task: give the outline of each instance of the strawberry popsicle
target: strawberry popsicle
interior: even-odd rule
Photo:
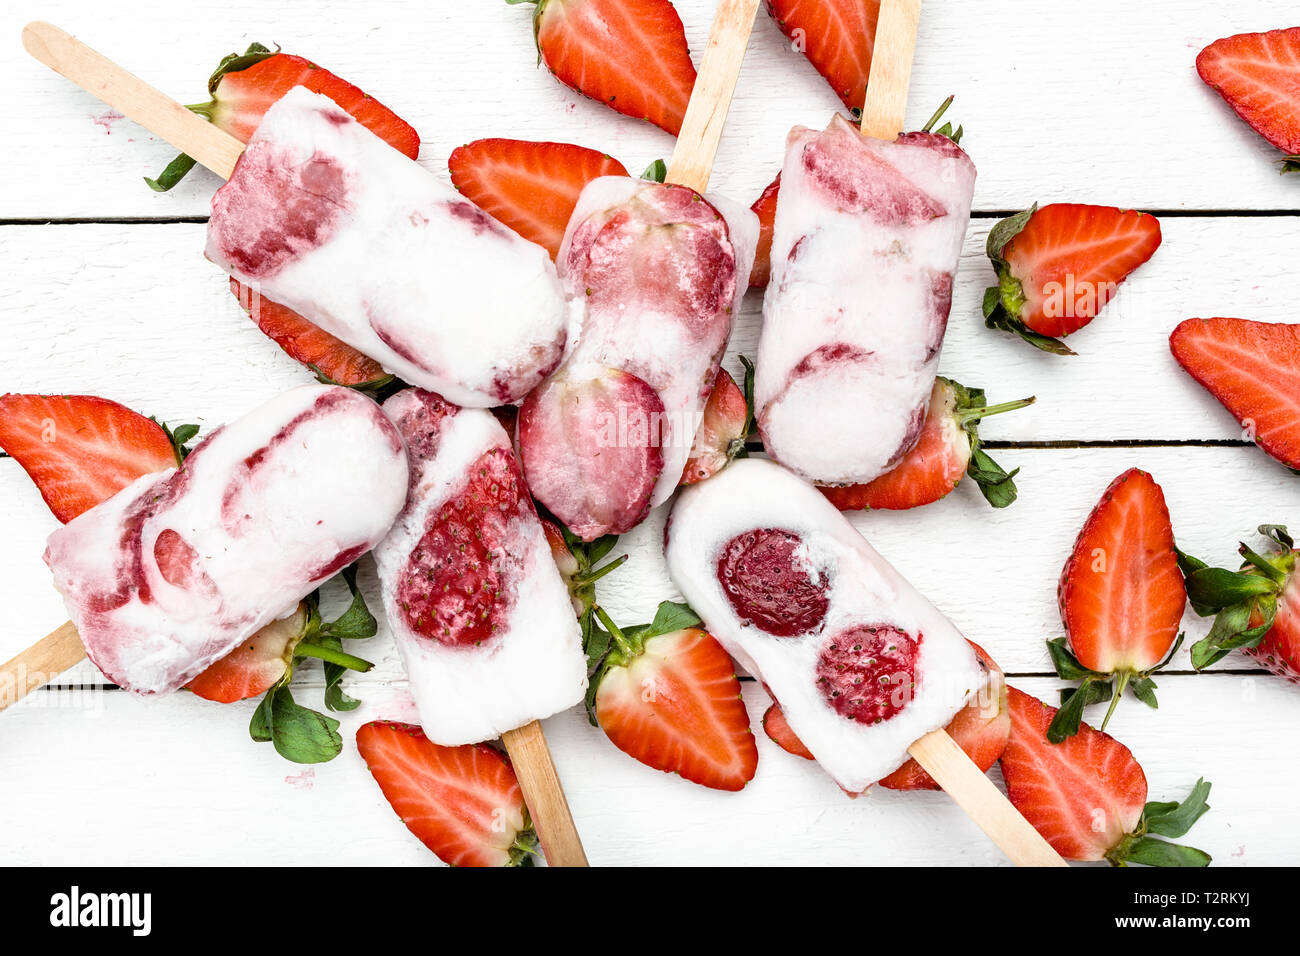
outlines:
[[[685,489],[674,506],[666,533],[666,557],[671,577],[712,634],[778,700],[793,731],[828,773],[845,789],[856,794],[905,763],[912,742],[947,724],[985,682],[976,657],[957,629],[886,562],[817,490],[773,462],[751,458],[735,462],[709,480]]]
[[[586,316],[566,363],[522,404],[519,422],[520,451],[525,474],[535,496],[576,534],[587,540],[629,530],[671,495],[681,476],[754,259],[759,224],[753,212],[718,197],[703,196],[688,187],[619,177],[601,177],[583,189],[557,258],[560,277],[570,297],[586,301]]]
[[[766,294],[755,385],[756,420],[768,454],[804,478],[824,484],[863,483],[889,470],[915,443],[923,426],[950,309],[953,282],[970,213],[976,172],[967,154],[947,136],[926,132],[905,133],[893,142],[864,136],[838,115],[823,133],[797,126],[788,137],[774,226],[771,279]]]
[[[483,407],[518,402],[561,361],[572,315],[581,310],[581,299],[567,300],[547,252],[502,225],[361,125],[327,98],[297,86],[268,110],[225,186],[214,195],[206,249],[208,258],[246,285],[297,312],[405,380],[467,406]]]
[[[582,699],[586,686],[586,660],[568,589],[559,575],[506,432],[490,411],[460,408],[429,392],[410,388],[391,397],[383,407],[406,442],[412,466],[407,505],[375,552],[386,612],[407,670],[424,731],[434,742],[449,746],[481,742],[568,708]]]
[[[387,531],[405,501],[408,461],[399,435],[374,401],[343,387],[311,385],[285,392],[232,424],[216,430],[191,453],[182,466],[144,476],[50,534],[45,557],[90,659],[116,684],[142,695],[165,694],[180,688],[259,629],[284,615],[306,595],[373,547]]]

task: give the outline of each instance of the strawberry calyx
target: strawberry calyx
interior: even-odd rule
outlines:
[[[987,288],[983,297],[982,310],[987,328],[1013,333],[1038,349],[1060,355],[1077,354],[1060,340],[1030,329],[1021,319],[1026,300],[1022,282],[1013,274],[1010,264],[1002,255],[1006,245],[1025,228],[1033,214],[1039,209],[1035,202],[1028,209],[1002,220],[993,227],[987,238],[986,252],[998,278],[998,284]]]
[[[1212,785],[1201,777],[1182,802],[1146,802],[1138,825],[1105,854],[1105,859],[1116,867],[1125,867],[1131,863],[1161,867],[1206,867],[1212,862],[1210,855],[1198,849],[1170,842],[1159,837],[1182,838],[1210,808],[1207,800]]]
[[[540,36],[543,12],[549,0],[504,0],[509,5],[535,4],[536,8],[533,14],[533,31],[535,44],[538,53],[537,66],[541,65],[543,57]]]
[[[970,443],[971,452],[966,473],[977,485],[981,493],[993,508],[1005,508],[1015,501],[1018,493],[1013,479],[1021,469],[1017,468],[1008,473],[983,449],[977,426],[985,418],[1026,407],[1037,401],[1035,396],[988,406],[983,389],[964,386],[954,380],[939,377],[953,392],[956,404],[953,413],[954,419],[966,434]]]
[[[589,663],[589,685],[585,703],[590,723],[599,727],[595,708],[596,696],[602,681],[611,669],[628,666],[645,652],[645,643],[652,638],[702,626],[701,620],[689,606],[664,600],[659,606],[652,622],[625,629],[619,628],[604,609],[598,603],[593,609],[596,620],[590,635],[583,635]]]
[[[1078,733],[1084,710],[1088,706],[1109,701],[1110,705],[1100,727],[1104,731],[1126,689],[1135,697],[1153,709],[1159,708],[1155,692],[1157,686],[1152,675],[1166,667],[1182,645],[1185,636],[1180,633],[1165,658],[1152,667],[1142,671],[1128,669],[1105,673],[1085,668],[1070,649],[1068,638],[1062,637],[1047,641],[1047,648],[1057,675],[1060,679],[1079,683],[1078,687],[1061,689],[1060,708],[1047,729],[1047,739],[1055,745]]]
[[[942,127],[934,130],[934,125],[941,119],[956,97],[951,93],[941,104],[923,127],[922,131],[928,133],[932,132],[950,139],[953,143],[959,145],[964,133],[964,127],[960,125],[953,129],[951,122],[945,122]]]
[[[1244,560],[1239,572],[1212,566],[1178,550],[1179,566],[1184,575],[1189,601],[1198,615],[1215,617],[1208,635],[1191,647],[1192,666],[1199,671],[1209,667],[1236,649],[1256,648],[1273,626],[1277,613],[1279,598],[1296,571],[1296,553],[1293,540],[1284,525],[1260,525],[1257,531],[1269,541],[1271,554],[1259,554],[1242,541],[1238,549]]]
[[[1284,156],[1280,161],[1280,173],[1285,174],[1294,172],[1300,174],[1300,154]]]
[[[218,105],[216,91],[221,79],[228,74],[242,71],[278,53],[279,47],[273,51],[255,41],[241,54],[233,51],[222,59],[208,80],[208,91],[212,98],[207,103],[187,105],[187,109],[211,122]],[[145,182],[154,192],[167,192],[179,183],[196,165],[196,160],[183,152],[172,160],[156,178],[143,177]]]

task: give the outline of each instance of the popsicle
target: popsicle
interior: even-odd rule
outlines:
[[[774,225],[771,278],[765,296],[755,384],[756,421],[768,454],[808,480],[830,485],[868,482],[892,468],[916,443],[925,419],[950,308],[953,283],[971,207],[976,171],[968,155],[952,139],[934,132],[899,134],[919,1],[883,5],[861,134],[837,114],[823,132],[797,126],[788,136]],[[902,28],[901,43],[888,44],[894,25]]]
[[[970,646],[954,625],[910,585],[815,488],[771,460],[749,459],[734,462],[714,477],[683,490],[672,509],[665,534],[665,557],[674,583],[728,652],[769,689],[794,732],[825,770],[848,792],[861,792],[914,756],[1015,861],[1035,865],[1059,865],[1061,861],[942,730],[986,681]]]
[[[411,463],[410,495],[394,526],[375,549],[385,608],[407,670],[425,734],[436,743],[449,746],[485,741],[579,703],[586,689],[586,658],[568,590],[557,569],[526,487],[509,437],[490,411],[460,408],[429,392],[409,388],[388,399],[382,407],[406,441]]]
[[[571,320],[582,311],[582,300],[565,298],[547,251],[503,227],[406,156],[388,146],[325,97],[296,87],[269,109],[247,147],[49,23],[28,24],[22,42],[31,54],[230,181],[215,194],[208,231],[207,256],[245,285],[298,312],[412,384],[431,389],[460,404],[481,407],[517,402],[561,361]]]
[[[207,437],[180,467],[145,476],[50,534],[45,558],[88,656],[113,683],[141,695],[167,694],[178,689],[370,549],[386,534],[406,497],[407,457],[399,433],[371,400],[345,387],[308,385],[286,392]]]
[[[680,479],[753,262],[758,234],[758,219],[749,209],[704,191],[757,6],[756,0],[724,0],[717,14],[692,103],[664,184],[606,176],[587,185],[570,220],[556,263],[566,293],[587,303],[581,329],[563,365],[521,405],[518,433],[523,468],[533,495],[584,540],[629,530],[672,494]]]

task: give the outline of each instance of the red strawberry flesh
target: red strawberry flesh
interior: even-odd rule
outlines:
[[[915,692],[917,659],[923,635],[911,635],[888,624],[855,627],[832,635],[825,640],[816,665],[816,684],[823,697],[840,716],[859,723],[874,724],[890,719],[906,707]]]
[[[722,548],[716,567],[717,577],[733,609],[740,619],[776,636],[788,637],[808,632],[819,626],[826,616],[829,604],[826,585],[818,580],[797,553],[802,542],[800,535],[787,530],[767,528],[743,533],[732,538]]]

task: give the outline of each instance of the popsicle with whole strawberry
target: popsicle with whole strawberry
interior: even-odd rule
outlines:
[[[225,185],[214,195],[206,248],[208,258],[246,286],[296,312],[407,381],[465,406],[482,407],[516,402],[536,386],[562,359],[571,319],[582,311],[582,299],[567,299],[546,250],[518,236],[382,140],[327,97],[295,86],[267,111]]]
[[[586,659],[569,591],[552,558],[551,549],[535,511],[507,433],[489,410],[460,408],[431,393],[409,388],[388,399],[382,407],[404,440],[410,457],[411,480],[408,501],[391,530],[375,549],[385,608],[409,677],[424,731],[433,742],[446,746],[480,743],[579,703],[586,689]]]
[[[734,462],[709,480],[683,490],[671,514],[666,533],[666,558],[672,579],[711,632],[746,669],[767,686],[799,739],[843,789],[858,793],[907,761],[909,747],[925,734],[944,727],[986,681],[971,646],[941,613],[904,580],[818,491],[773,462],[749,459]]]
[[[768,454],[808,480],[829,484],[867,483],[892,468],[915,443],[923,426],[950,309],[953,283],[972,203],[976,171],[968,155],[950,136],[926,131],[906,133],[891,141],[865,136],[838,114],[823,132],[797,126],[789,135],[780,181],[771,251],[771,275],[764,301],[764,318],[757,359],[755,398],[758,427]]]
[[[286,615],[310,592],[372,548],[389,528],[406,498],[407,457],[399,435],[372,400],[343,387],[306,386],[284,393],[204,439],[181,466],[144,475],[50,534],[45,557],[89,657],[112,682],[144,696],[177,690],[267,624]]]

